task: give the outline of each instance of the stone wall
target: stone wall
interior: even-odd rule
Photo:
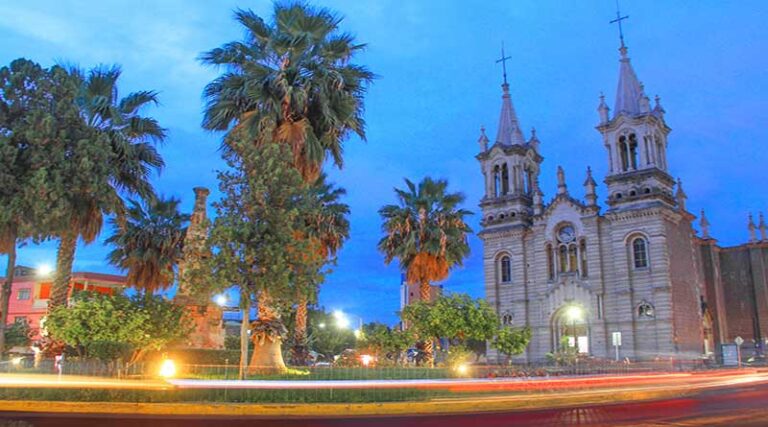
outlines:
[[[697,255],[689,216],[683,212],[680,222],[667,222],[667,235],[673,308],[674,328],[674,339],[677,351],[681,356],[692,358],[699,357],[703,352],[703,338],[700,296],[703,285],[700,279],[696,256]]]

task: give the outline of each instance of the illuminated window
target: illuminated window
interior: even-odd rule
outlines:
[[[547,255],[548,277],[549,280],[553,280],[555,275],[554,256],[552,245],[547,244],[545,248],[546,254]]]

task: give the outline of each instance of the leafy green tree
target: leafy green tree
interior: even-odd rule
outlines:
[[[12,322],[4,331],[6,345],[10,348],[18,346],[25,347],[29,345],[31,340],[30,338],[31,332],[29,325],[25,322]]]
[[[337,324],[333,314],[321,309],[309,311],[309,318],[310,322],[308,340],[310,347],[315,351],[321,355],[322,359],[330,362],[334,362],[334,356],[340,355],[344,351],[348,349],[354,349],[356,346],[356,339],[354,331],[349,328],[340,328]]]
[[[300,222],[307,202],[306,189],[300,175],[290,164],[289,150],[285,146],[272,144],[256,147],[249,141],[241,141],[238,146],[239,157],[229,153],[225,157],[232,170],[219,173],[220,187],[223,198],[213,205],[217,212],[208,241],[211,257],[199,267],[208,279],[195,281],[195,290],[209,295],[234,286],[238,288],[243,319],[241,331],[241,376],[245,375],[248,333],[250,327],[255,347],[249,370],[253,371],[262,369],[281,371],[286,368],[281,354],[281,343],[285,337],[286,329],[280,317],[296,294],[291,285],[293,265],[304,259],[311,249],[293,236],[304,232]],[[249,309],[258,300],[258,319],[249,325]]]
[[[86,243],[92,242],[100,234],[105,214],[122,214],[124,207],[121,194],[136,195],[146,199],[154,196],[149,179],[152,171],[159,171],[165,164],[153,144],[165,139],[165,131],[154,118],[144,116],[140,113],[148,104],[157,104],[157,94],[152,91],[137,91],[120,99],[118,91],[118,82],[121,72],[119,67],[98,66],[86,73],[74,67],[69,70],[70,75],[79,80],[79,91],[75,104],[91,135],[87,138],[67,141],[65,157],[57,171],[56,181],[62,185],[60,196],[66,200],[66,207],[62,210],[66,215],[59,225],[60,243],[49,305],[49,310],[66,303],[75,251],[78,237]]]
[[[63,141],[77,139],[83,136],[84,128],[77,125],[81,122],[78,111],[73,107],[78,85],[61,66],[45,69],[33,62],[25,59],[16,59],[8,66],[0,68],[0,252],[8,255],[5,281],[0,292],[0,354],[5,349],[4,331],[8,322],[8,308],[15,268],[16,247],[28,240],[39,241],[49,238],[53,234],[52,224],[59,222],[58,214],[62,211],[58,189],[52,170],[58,167],[65,151]]]
[[[499,329],[496,336],[491,343],[491,346],[507,357],[507,363],[509,363],[510,357],[514,355],[522,354],[530,342],[532,335],[530,328],[520,328],[504,327]]]
[[[148,293],[169,288],[174,283],[176,276],[176,267],[182,256],[182,248],[186,230],[185,225],[191,216],[178,212],[179,199],[151,198],[143,204],[137,201],[130,201],[126,210],[125,215],[111,220],[114,232],[105,242],[116,247],[108,255],[108,259],[111,264],[128,272],[127,283]]]
[[[442,296],[433,302],[429,303],[418,301],[406,307],[401,314],[403,321],[407,323],[421,339],[447,339],[452,346],[465,346],[469,340],[488,340],[496,336],[498,325],[498,317],[490,306],[482,299],[473,299],[465,294],[453,294]]]
[[[366,90],[375,76],[364,67],[352,63],[352,58],[366,46],[356,43],[353,36],[338,29],[342,18],[326,9],[312,7],[305,4],[276,2],[271,22],[267,22],[250,10],[236,10],[235,18],[247,32],[244,40],[231,42],[203,54],[201,58],[204,63],[223,68],[223,74],[205,87],[204,95],[207,101],[203,127],[210,130],[229,131],[260,146],[266,143],[280,143],[290,147],[290,156],[306,182],[313,182],[319,175],[325,160],[329,156],[338,167],[342,166],[342,143],[352,132],[364,139],[363,100]],[[228,145],[228,149],[238,148]]]
[[[189,334],[191,327],[185,320],[183,307],[178,306],[160,296],[140,295],[129,297],[122,295],[106,295],[88,292],[82,292],[75,295],[69,307],[61,306],[54,308],[49,314],[46,321],[46,329],[53,338],[59,340],[72,347],[83,357],[90,357],[108,361],[122,359],[126,360],[128,366],[139,361],[147,352],[160,350],[171,343],[181,341]]]
[[[401,270],[406,273],[406,278],[409,283],[418,283],[420,300],[428,303],[431,298],[431,283],[448,277],[450,269],[461,265],[470,252],[466,235],[472,231],[465,221],[465,217],[472,213],[459,207],[464,202],[464,196],[460,193],[446,193],[448,182],[444,180],[433,180],[427,176],[417,185],[406,178],[407,190],[395,189],[399,204],[383,206],[379,211],[383,221],[382,227],[384,234],[378,245],[379,250],[385,255],[385,261],[388,265],[393,259],[398,258]],[[424,347],[426,363],[432,364],[432,341],[424,341]]]
[[[364,324],[362,340],[358,343],[358,348],[373,355],[375,355],[380,363],[387,361],[391,363],[398,364],[403,363],[406,350],[415,344],[415,337],[412,331],[408,329],[404,330],[392,328],[380,323],[370,323],[365,325]]]

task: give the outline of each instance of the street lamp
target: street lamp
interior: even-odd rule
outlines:
[[[336,322],[336,326],[341,329],[346,329],[350,327],[350,321],[346,314],[340,310],[336,310],[333,312],[333,316]]]
[[[227,299],[226,295],[222,294],[219,295],[218,295],[214,298],[214,302],[221,307],[224,307],[227,303]]]
[[[578,353],[579,349],[578,342],[578,337],[576,331],[576,322],[582,320],[583,316],[583,309],[576,305],[572,305],[574,306],[569,307],[566,313],[566,315],[571,321],[572,330],[574,342],[574,346]]]
[[[340,310],[334,310],[333,315],[337,327],[341,329],[351,329],[351,322],[348,314]],[[359,339],[362,337],[362,329],[363,323],[362,318],[358,316],[354,316],[358,321],[358,327],[354,331],[355,337]]]

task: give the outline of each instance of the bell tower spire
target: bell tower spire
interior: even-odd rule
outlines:
[[[503,72],[502,95],[502,103],[496,140],[495,142],[504,145],[525,145],[525,139],[522,133],[516,113],[512,103],[507,80],[506,63],[512,56],[505,56],[504,46],[502,42],[501,57],[495,63],[502,63]]]
[[[493,142],[489,141],[483,128],[478,142],[481,152],[475,157],[479,160],[485,180],[485,194],[480,203],[483,213],[483,228],[488,230],[498,227],[530,225],[532,216],[541,214],[543,209],[543,197],[538,186],[538,178],[540,171],[540,165],[543,160],[538,151],[540,141],[533,130],[529,141],[525,141],[511,98],[507,76],[506,62],[512,58],[506,54],[502,43],[501,57],[494,62],[502,64],[502,102],[496,138]]]
[[[617,1],[616,18],[609,22],[618,24],[620,43],[619,74],[613,112],[608,108],[602,96],[598,107],[599,121],[597,129],[602,135],[608,158],[608,172],[605,181],[608,186],[607,204],[614,208],[658,202],[673,208],[678,204],[674,193],[675,181],[669,174],[666,155],[667,147],[667,137],[671,129],[666,124],[664,118],[664,110],[657,101],[655,108],[651,109],[650,100],[630,61],[625,43],[622,22],[630,16],[621,14]]]

